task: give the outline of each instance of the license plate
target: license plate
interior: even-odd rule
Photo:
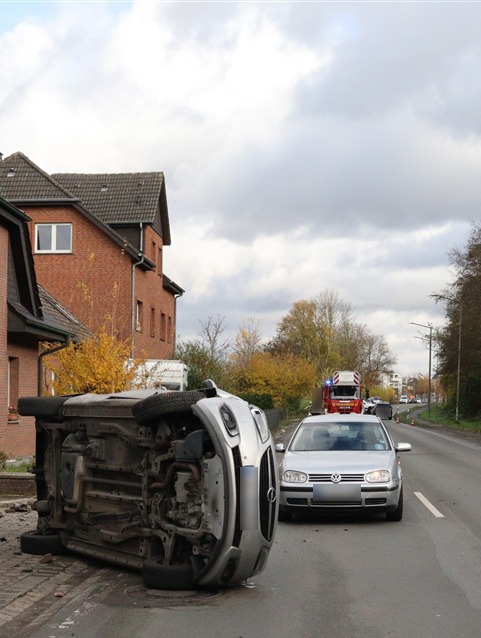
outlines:
[[[313,502],[318,503],[329,501],[343,502],[352,501],[361,501],[361,485],[344,484],[338,483],[340,484],[315,484],[313,487]]]
[[[252,530],[258,528],[258,505],[259,501],[258,492],[258,468],[253,466],[242,466],[240,469],[240,527],[244,530]]]

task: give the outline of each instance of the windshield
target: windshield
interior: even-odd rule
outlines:
[[[358,386],[332,386],[330,390],[330,394],[331,398],[358,398]]]
[[[333,451],[366,450],[374,451],[391,449],[389,441],[381,425],[377,423],[360,422],[354,423],[343,423],[332,421],[333,422],[309,423],[301,425],[297,431],[289,447],[290,451]]]

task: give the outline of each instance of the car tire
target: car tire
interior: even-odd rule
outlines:
[[[66,554],[66,549],[62,542],[60,534],[41,534],[36,530],[28,532],[22,533],[20,537],[20,547],[22,552],[35,555],[43,555],[48,554],[57,555]]]
[[[59,413],[60,409],[68,398],[72,396],[57,396],[55,397],[21,397],[18,401],[18,411],[21,416],[52,417],[60,416]]]
[[[402,486],[399,497],[398,504],[395,510],[390,512],[386,512],[386,519],[389,521],[393,521],[397,522],[402,520],[403,514],[403,491]]]
[[[279,508],[278,516],[278,520],[281,522],[288,522],[292,521],[292,513],[286,506],[280,505]]]
[[[188,590],[194,588],[193,579],[193,568],[191,564],[177,565],[166,565],[162,564],[162,558],[151,558],[144,561],[142,567],[142,578],[145,585],[149,588],[153,589],[176,590]]]
[[[164,415],[191,411],[191,406],[201,399],[205,398],[205,394],[197,390],[192,391],[159,393],[146,398],[133,406],[132,411],[133,415],[138,423],[142,423],[147,422]]]

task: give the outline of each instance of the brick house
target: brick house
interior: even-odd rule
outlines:
[[[35,430],[34,419],[9,412],[9,406],[16,408],[18,397],[24,395],[37,395],[39,382],[39,342],[54,342],[65,343],[73,336],[69,329],[55,322],[42,307],[35,274],[27,226],[30,221],[26,215],[0,197],[0,378],[4,381],[0,385],[0,450],[7,453],[9,457],[33,456],[35,445]]]
[[[39,284],[50,293],[75,317],[92,331],[97,332],[104,327],[122,339],[130,340],[132,356],[153,359],[171,359],[175,348],[176,300],[185,291],[163,273],[163,248],[171,243],[164,175],[160,172],[110,174],[61,174],[49,175],[22,153],[18,152],[0,161],[0,195],[26,213],[32,220],[28,222],[33,250],[36,274]]]

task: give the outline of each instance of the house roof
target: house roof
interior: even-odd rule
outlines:
[[[0,164],[0,196],[9,201],[40,200],[74,200],[75,198],[62,186],[21,152],[16,152],[3,160]]]
[[[39,294],[44,316],[47,321],[60,327],[71,335],[74,341],[78,341],[92,337],[92,332],[81,322],[65,308],[62,304],[39,285],[38,288]]]
[[[137,249],[129,243],[118,233],[80,202],[79,198],[72,196],[67,189],[44,171],[25,155],[19,151],[0,161],[0,195],[16,206],[32,206],[44,204],[55,205],[71,205],[98,227],[129,254],[133,261],[137,261],[141,255]],[[140,267],[146,269],[153,269],[155,264],[145,256]]]
[[[57,341],[66,342],[70,332],[44,315],[42,311],[28,235],[27,223],[28,217],[14,206],[0,197],[0,224],[8,229],[9,239],[7,299],[8,305],[8,333],[13,334],[28,334],[40,341]]]
[[[110,226],[140,224],[152,225],[159,215],[161,233],[164,245],[171,245],[171,240],[164,175],[160,172],[114,173],[87,174],[79,173],[58,173],[49,175],[21,152],[16,152],[0,161],[0,196],[15,204],[38,203],[45,202],[54,203],[70,203],[81,202],[84,208],[104,224]]]
[[[164,177],[162,172],[149,172],[145,173],[85,174],[59,173],[51,176],[64,186],[73,196],[78,197],[87,208],[101,219],[105,224],[138,223],[152,224],[159,209],[159,202],[164,185]]]

